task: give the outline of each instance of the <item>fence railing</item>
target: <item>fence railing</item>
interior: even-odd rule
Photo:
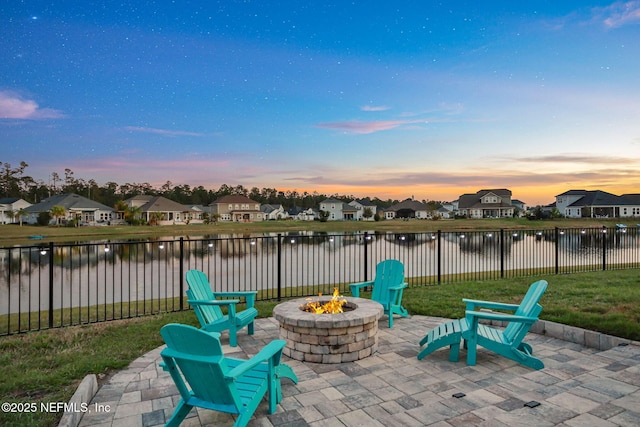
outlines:
[[[293,233],[264,236],[159,240],[140,242],[112,242],[65,244],[48,243],[22,247],[0,248],[0,335],[134,317],[189,308],[184,297],[186,285],[184,279],[187,269],[199,269],[206,273],[215,291],[258,291],[258,300],[270,300],[330,293],[336,287],[348,294],[348,283],[372,280],[377,262],[390,258],[398,259],[405,264],[405,276],[411,286],[451,283],[468,280],[480,280],[640,267],[640,233],[638,228],[554,229],[541,230],[442,231],[419,233],[368,232],[348,234],[313,233]]]

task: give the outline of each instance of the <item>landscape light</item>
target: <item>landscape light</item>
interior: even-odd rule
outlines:
[[[109,246],[107,245],[109,244],[105,244],[104,251],[106,253],[108,253],[110,250]]]
[[[159,244],[159,249],[164,249],[164,244],[162,243]]]

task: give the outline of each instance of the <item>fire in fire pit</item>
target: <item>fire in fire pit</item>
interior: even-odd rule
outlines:
[[[309,298],[307,303],[301,306],[301,310],[316,314],[333,314],[342,313],[350,308],[346,299],[346,298],[339,294],[339,289],[335,286],[331,300],[325,302],[323,301],[313,301]],[[318,294],[320,298],[323,294]]]

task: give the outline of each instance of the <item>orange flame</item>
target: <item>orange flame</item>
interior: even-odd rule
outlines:
[[[302,308],[306,311],[316,314],[335,314],[344,312],[342,306],[346,304],[347,300],[339,294],[339,289],[336,287],[334,290],[331,300],[323,304],[318,301],[311,301],[311,299],[307,299],[310,301]],[[321,292],[318,296],[322,296]]]

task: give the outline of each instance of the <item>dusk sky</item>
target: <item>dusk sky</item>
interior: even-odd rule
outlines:
[[[22,160],[29,164],[26,174],[49,183],[51,173],[72,169],[75,178],[105,182],[188,185],[216,189],[222,184],[398,199],[454,200],[462,194],[489,188],[509,188],[515,198],[531,205],[553,203],[555,195],[571,189],[602,190],[617,194],[640,193],[640,0],[624,1],[334,1],[21,1],[13,0],[0,3],[0,162],[18,166]]]

